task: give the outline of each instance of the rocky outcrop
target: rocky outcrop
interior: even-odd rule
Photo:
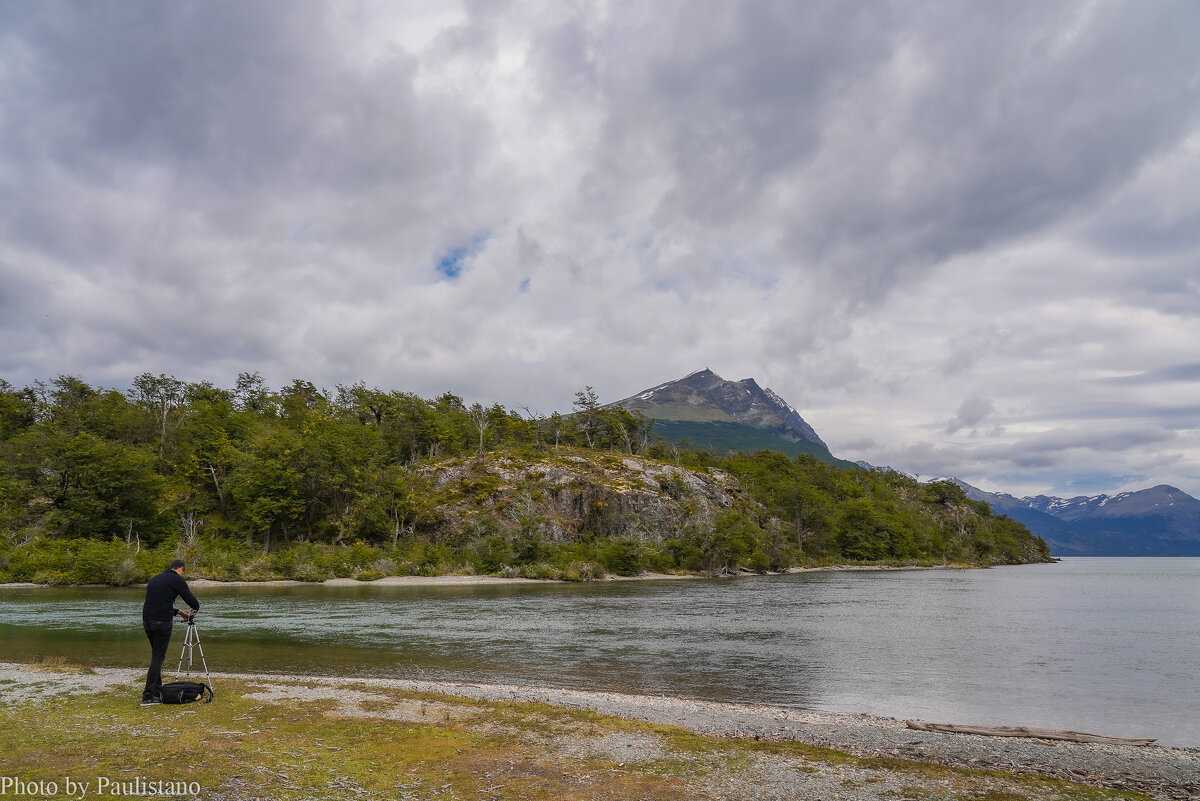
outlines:
[[[717,470],[701,473],[634,456],[583,452],[532,460],[503,456],[451,460],[422,468],[421,472],[438,490],[440,518],[438,534],[452,537],[457,530],[483,534],[480,529],[494,529],[497,534],[519,532],[538,535],[551,542],[566,542],[592,535],[657,542],[668,539],[691,527],[709,526],[715,514],[738,503],[752,503],[736,480]]]

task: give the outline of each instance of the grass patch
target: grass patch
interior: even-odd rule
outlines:
[[[192,781],[202,787],[198,798],[225,801],[238,798],[305,799],[597,799],[667,801],[705,797],[742,798],[769,769],[805,792],[809,782],[879,787],[897,798],[952,798],[977,801],[1047,798],[1080,801],[1146,798],[1137,794],[1083,787],[1065,782],[986,771],[971,771],[900,760],[863,759],[807,745],[703,737],[680,728],[618,719],[536,703],[496,702],[359,685],[339,687],[300,682],[289,684],[221,678],[214,703],[140,708],[136,687],[75,696],[70,704],[32,700],[7,706],[0,739],[5,774],[26,781],[91,781],[94,791],[97,780]],[[949,779],[955,795],[944,794]]]
[[[82,674],[95,674],[94,665],[88,662],[68,658],[61,656],[43,656],[36,664],[39,669],[48,672]]]

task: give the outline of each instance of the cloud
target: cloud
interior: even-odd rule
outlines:
[[[1152,384],[1163,382],[1182,382],[1191,383],[1200,382],[1200,363],[1191,363],[1171,366],[1124,376],[1111,377],[1098,380],[1103,382],[1117,384],[1135,384],[1139,385]]]
[[[275,386],[301,376],[325,387],[357,380],[429,395],[450,389],[470,399],[561,410],[584,383],[615,399],[705,365],[778,388],[830,442],[902,468],[910,457],[928,473],[987,469],[937,440],[964,432],[1006,465],[1034,464],[1040,446],[1065,483],[1076,451],[1030,435],[1094,419],[1122,432],[1143,425],[1175,432],[1175,439],[1104,450],[1114,476],[1143,474],[1200,488],[1200,463],[1184,380],[1199,333],[1195,183],[1200,174],[1200,58],[1192,41],[1200,10],[1192,4],[853,5],[840,2],[730,2],[703,9],[680,0],[649,4],[295,3],[285,13],[269,2],[21,4],[5,9],[0,51],[0,204],[0,374],[16,384],[65,372],[119,386],[144,371],[227,385],[240,370],[258,370]]]
[[[953,419],[947,424],[946,433],[953,434],[965,428],[975,428],[996,410],[992,401],[984,398],[974,397],[963,401]]]

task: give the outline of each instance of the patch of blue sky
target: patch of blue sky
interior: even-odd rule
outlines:
[[[530,290],[531,282],[531,277],[527,277],[521,281],[518,288],[519,293],[524,294],[528,294]]]
[[[437,262],[437,271],[447,278],[453,279],[459,277],[462,273],[464,262],[470,253],[469,247],[458,247],[450,250]]]
[[[436,271],[447,279],[454,280],[460,277],[468,262],[481,251],[491,235],[485,232],[477,235],[468,243],[457,245],[448,249],[436,262]]]

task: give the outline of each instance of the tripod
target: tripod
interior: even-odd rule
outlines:
[[[187,657],[187,675],[190,679],[193,663],[193,648],[198,648],[204,670],[204,677],[210,688],[212,683],[195,621],[195,613],[193,613],[186,623],[186,632],[176,673],[178,674],[182,668],[184,656]]]

